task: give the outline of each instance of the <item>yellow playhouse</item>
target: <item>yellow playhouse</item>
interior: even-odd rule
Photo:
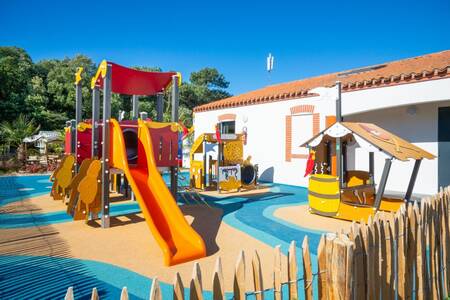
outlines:
[[[310,148],[314,162],[311,166],[308,193],[310,212],[321,215],[352,221],[368,220],[369,216],[373,216],[379,210],[396,212],[405,201],[410,201],[415,182],[422,159],[434,159],[435,156],[374,124],[367,123],[337,122],[315,136],[301,146]],[[386,197],[384,192],[393,158],[401,161],[416,160],[405,196],[397,199]],[[369,170],[349,170],[347,161],[350,156],[355,154],[348,150],[363,147],[369,154]],[[386,155],[385,164],[381,178],[377,189],[374,180],[374,152],[381,152]]]

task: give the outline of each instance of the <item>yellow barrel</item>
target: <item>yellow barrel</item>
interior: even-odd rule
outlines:
[[[309,180],[308,197],[309,205],[312,212],[318,214],[326,216],[335,216],[339,209],[340,202],[339,183],[338,178],[335,176],[324,174],[314,174],[316,175],[311,175]]]

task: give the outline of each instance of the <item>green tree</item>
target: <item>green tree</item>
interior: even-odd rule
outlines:
[[[29,91],[31,79],[34,75],[34,65],[29,55],[22,49],[15,47],[0,47],[0,120],[14,120],[20,112],[24,111],[25,101]]]
[[[32,118],[31,120],[23,114],[20,114],[15,121],[5,121],[0,124],[0,130],[3,141],[9,146],[7,147],[13,147],[17,148],[17,157],[19,161],[23,161],[26,157],[25,147],[23,142],[24,138],[36,134],[39,130],[39,126],[35,124],[34,120]]]
[[[190,76],[190,82],[184,82],[180,88],[180,104],[191,110],[195,107],[213,101],[229,97],[232,95],[225,90],[229,87],[229,82],[225,78],[216,68],[204,68],[196,72],[192,72]]]

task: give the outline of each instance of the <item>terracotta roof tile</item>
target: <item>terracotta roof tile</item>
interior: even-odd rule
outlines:
[[[282,101],[295,98],[313,96],[307,92],[313,88],[321,86],[330,86],[334,85],[336,81],[341,81],[343,91],[351,91],[360,89],[377,87],[445,77],[450,77],[450,50],[444,51],[382,64],[323,75],[315,77],[269,86],[249,92],[224,99],[205,104],[194,108],[194,112],[199,112],[231,107],[236,107],[278,101]]]

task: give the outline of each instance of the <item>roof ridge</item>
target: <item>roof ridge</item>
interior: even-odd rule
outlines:
[[[266,86],[240,94],[218,100],[195,107],[193,111],[202,111],[270,102],[303,97],[310,95],[306,91],[318,86],[331,86],[337,81],[343,81],[343,89],[348,89],[355,90],[363,88],[369,88],[381,84],[398,84],[398,82],[408,80],[424,80],[436,76],[450,76],[450,49],[437,52],[424,54],[413,57],[401,59],[373,65],[354,68],[342,71],[324,74]],[[339,74],[344,74],[349,73],[340,77]],[[371,72],[379,72],[372,75]],[[423,66],[418,65],[421,61]],[[375,68],[378,66],[383,66],[380,68]]]

